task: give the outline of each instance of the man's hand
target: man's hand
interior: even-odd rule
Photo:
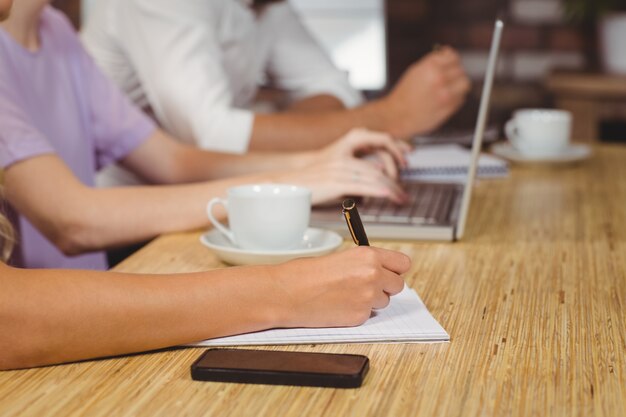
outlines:
[[[470,82],[462,67],[458,53],[448,46],[427,55],[408,69],[390,94],[380,101],[380,107],[388,126],[388,130],[394,137],[403,138],[408,138],[415,134],[429,132],[440,126],[447,119],[463,104],[466,95],[470,89]]]

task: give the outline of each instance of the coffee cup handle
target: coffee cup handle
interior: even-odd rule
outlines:
[[[228,206],[228,201],[224,199],[216,197],[209,201],[207,205],[207,214],[209,219],[215,228],[220,232],[234,245],[236,245],[233,232],[216,219],[213,214],[213,209],[215,205],[220,204],[227,208]]]
[[[515,120],[511,119],[506,123],[505,128],[505,132],[507,137],[512,144],[516,147],[518,147],[519,143],[518,129],[515,123]]]

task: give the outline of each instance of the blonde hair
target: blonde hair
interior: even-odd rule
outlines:
[[[13,230],[13,228],[10,222],[3,213],[3,204],[4,200],[2,198],[2,188],[0,185],[0,262],[6,262],[10,255],[13,248],[15,236]]]
[[[14,236],[12,226],[8,219],[4,215],[0,214],[0,261],[5,262],[7,261],[11,253],[14,241]]]

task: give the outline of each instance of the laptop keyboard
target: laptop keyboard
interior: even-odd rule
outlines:
[[[379,198],[363,198],[358,206],[361,219],[365,222],[379,222],[405,224],[444,224],[449,221],[456,195],[462,190],[462,186],[454,184],[421,183],[417,182],[406,182],[402,185],[410,197],[410,201],[404,205],[397,205],[387,199]]]

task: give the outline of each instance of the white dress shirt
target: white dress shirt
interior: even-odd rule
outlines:
[[[254,114],[249,108],[259,86],[267,82],[288,91],[294,100],[320,94],[332,94],[349,107],[361,104],[362,96],[348,84],[347,75],[335,67],[330,59],[303,25],[289,3],[285,2],[271,5],[258,15],[241,0],[95,0],[82,35],[83,42],[101,68],[142,108],[148,108],[164,128],[182,140],[210,150],[238,153],[247,151],[252,131]]]

